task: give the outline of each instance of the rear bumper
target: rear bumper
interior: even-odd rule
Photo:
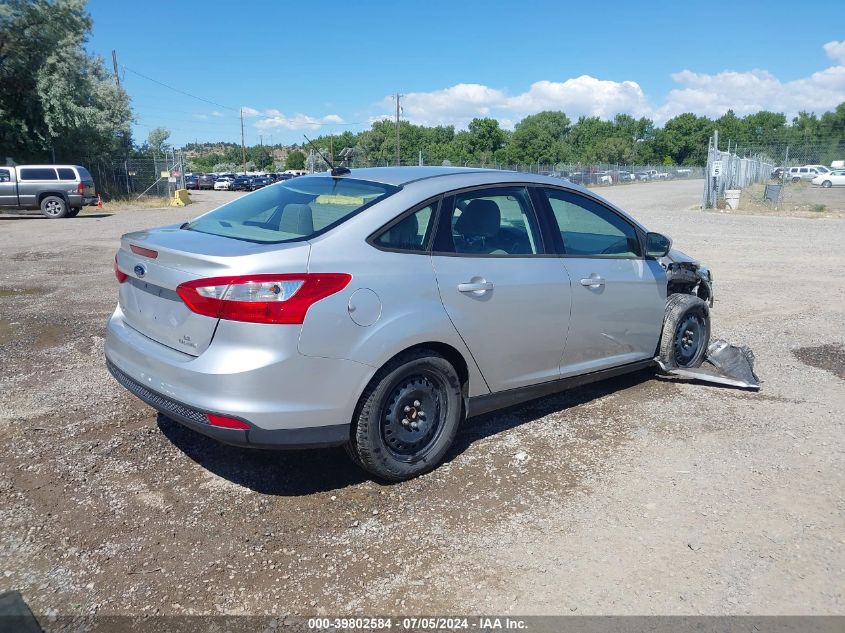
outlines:
[[[350,426],[345,424],[293,429],[263,429],[256,427],[244,430],[217,427],[210,424],[205,416],[209,413],[220,413],[197,409],[149,389],[129,376],[106,358],[107,369],[119,383],[134,395],[170,419],[225,444],[245,447],[278,449],[337,446],[346,442],[349,438]]]
[[[277,326],[221,321],[210,345],[198,356],[190,356],[150,339],[128,325],[119,306],[107,324],[105,352],[108,369],[124,387],[168,417],[225,443],[247,446],[276,448],[337,445],[348,440],[351,419],[359,396],[375,371],[373,367],[351,361],[305,356],[297,351],[299,329]],[[207,412],[241,419],[250,425],[250,430],[236,430],[210,426],[206,416]]]

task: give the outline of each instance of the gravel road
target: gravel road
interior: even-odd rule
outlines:
[[[845,224],[840,220],[705,213],[697,210],[701,181],[674,181],[602,190],[653,229],[671,234],[677,247],[706,261],[715,275],[714,335],[753,347],[764,388],[758,394],[662,379],[647,371],[468,421],[445,465],[420,479],[386,487],[368,479],[338,450],[274,453],[223,447],[156,415],[112,381],[103,365],[103,327],[117,299],[111,260],[123,232],[187,219],[236,194],[198,191],[187,209],[131,210],[60,220],[0,217],[0,566],[0,591],[17,588],[38,614],[306,614],[495,612],[521,614],[843,614],[845,519],[844,388]]]

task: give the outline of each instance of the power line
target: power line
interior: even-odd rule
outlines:
[[[218,107],[234,111],[238,111],[239,110],[192,94],[152,78],[122,64],[121,63],[121,68],[147,80],[181,94]]]

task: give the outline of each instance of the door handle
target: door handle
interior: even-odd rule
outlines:
[[[592,288],[596,288],[605,285],[605,280],[601,276],[595,275],[590,277],[581,279],[580,281],[581,285]]]
[[[473,293],[482,294],[493,289],[493,282],[482,281],[480,282],[471,282],[459,283],[457,286],[458,291],[464,293]]]

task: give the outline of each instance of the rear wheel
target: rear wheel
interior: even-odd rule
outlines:
[[[800,177],[793,177],[792,180],[793,183],[799,183],[801,179]]]
[[[824,180],[821,186],[824,188],[828,188],[832,187],[832,182],[829,180]]]
[[[48,218],[54,219],[63,218],[68,215],[68,209],[65,201],[63,198],[56,196],[46,196],[40,203],[42,214]]]
[[[703,361],[709,344],[710,332],[710,320],[709,309],[705,301],[695,295],[675,294],[670,296],[667,302],[658,356],[665,366],[671,368],[694,368],[700,366]]]
[[[453,366],[443,357],[430,350],[421,349],[401,355],[379,370],[360,399],[353,421],[353,432],[346,448],[355,463],[380,478],[389,481],[399,481],[415,477],[436,467],[443,458],[454,440],[462,415],[460,379]]]

